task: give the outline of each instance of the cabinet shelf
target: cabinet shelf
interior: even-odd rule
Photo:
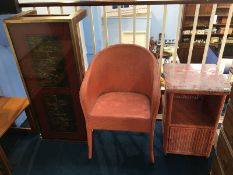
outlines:
[[[214,118],[210,111],[206,110],[205,101],[205,96],[204,96],[184,95],[185,99],[181,99],[174,97],[173,104],[173,108],[171,116],[171,123],[173,126],[182,125],[186,127],[204,127],[202,128],[210,127],[214,127]],[[192,99],[194,98],[199,98],[197,99]]]
[[[209,28],[208,24],[198,24],[197,27],[197,29],[208,29]],[[191,25],[187,25],[183,26],[183,29],[191,29],[194,27]],[[225,24],[213,24],[213,26],[218,27],[224,27],[227,25]],[[233,25],[233,24],[230,24],[231,28]]]
[[[199,15],[198,18],[210,18],[210,15]],[[185,17],[189,18],[193,18],[196,16],[194,15],[187,15]],[[222,15],[217,15],[217,17],[228,17],[228,15],[226,15],[220,14]]]
[[[225,27],[227,25],[225,24],[213,24],[214,26],[219,27]],[[231,26],[232,28],[233,24],[230,24],[230,28]]]
[[[220,37],[224,35],[225,34],[218,33],[214,33],[210,35],[213,37]],[[194,36],[207,36],[207,34],[197,34]],[[188,37],[192,35],[190,34],[183,34],[183,36],[187,36]],[[228,34],[228,38],[229,37],[233,36],[233,34]]]
[[[230,4],[225,4],[221,3],[223,4],[218,4],[217,9],[215,14],[217,15],[216,24],[213,25],[213,28],[217,31],[212,31],[218,33],[213,33],[212,32],[211,37],[218,37],[220,41],[224,36],[223,32],[225,28],[230,6]],[[209,28],[209,24],[213,7],[213,5],[211,4],[201,4],[200,7],[198,19],[197,24],[197,30],[204,30]],[[182,22],[182,31],[187,30],[192,30],[194,22],[196,5],[194,4],[186,4],[184,6]],[[192,55],[192,63],[201,63],[204,51],[204,49],[194,50],[195,54]],[[178,50],[178,55],[179,59],[183,61],[184,64],[187,59],[188,55],[188,54],[185,53],[188,51],[183,50],[180,46]],[[183,31],[180,37],[180,41],[183,43],[190,43],[190,40],[192,35],[190,34],[183,34]],[[195,37],[197,42],[202,42],[207,39],[207,34],[203,32],[199,32],[205,34],[196,34]],[[232,22],[229,28],[233,28],[233,23]],[[229,34],[228,37],[233,37],[233,34]],[[224,53],[226,52],[225,50]]]

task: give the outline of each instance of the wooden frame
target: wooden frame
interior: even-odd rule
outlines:
[[[233,3],[233,0],[210,0],[212,1],[206,0],[142,0],[144,1],[138,0],[133,0],[135,1],[129,0],[123,0],[125,1],[119,0],[115,0],[111,1],[107,0],[98,0],[92,1],[88,0],[90,1],[80,1],[60,2],[44,2],[24,3],[20,3],[19,6],[22,7],[36,7],[55,6],[98,6],[117,5],[125,5],[123,4],[130,5],[152,5],[171,4],[195,4],[214,3]]]
[[[1,114],[0,125],[0,137],[2,137],[5,133],[10,131],[31,132],[37,133],[38,132],[38,128],[34,121],[33,116],[30,110],[30,107],[29,100],[26,98],[6,97],[0,97],[0,110]],[[26,111],[27,115],[27,118],[31,128],[15,128],[17,127],[12,128],[11,126],[23,111]],[[4,173],[8,175],[12,175],[11,169],[6,155],[1,145],[0,146],[0,159],[3,167]],[[0,173],[1,175],[1,170]]]

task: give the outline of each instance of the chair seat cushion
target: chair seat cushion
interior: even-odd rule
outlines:
[[[100,128],[115,130],[133,130],[138,131],[147,130],[149,126],[150,114],[150,103],[148,97],[144,95],[138,93],[124,92],[110,92],[112,93],[107,93],[100,96],[97,100],[90,114],[90,122],[93,127],[97,129],[102,129]]]

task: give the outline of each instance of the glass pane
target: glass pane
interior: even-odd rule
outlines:
[[[71,132],[76,130],[75,121],[75,119],[72,104],[72,97],[68,95],[47,95],[43,97],[47,115],[48,115],[49,130],[55,131],[66,132]]]

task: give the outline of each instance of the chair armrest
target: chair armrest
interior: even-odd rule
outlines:
[[[160,79],[160,72],[158,69],[156,72],[155,70],[155,75],[153,83],[152,95],[150,101],[151,99],[151,114],[153,119],[156,119],[158,113],[160,102],[161,94]]]
[[[90,69],[87,70],[81,85],[79,95],[80,101],[84,115],[86,122],[88,122],[88,115],[91,109],[93,104],[92,105],[93,101],[91,98],[93,98],[87,93],[89,93],[88,91],[89,87],[88,89],[89,84],[88,84],[90,80]]]
[[[92,109],[97,99],[100,95],[102,91],[102,86],[99,85],[99,81],[97,77],[93,73],[92,69],[92,65],[91,64],[85,75],[81,86],[80,89],[79,95],[80,97],[80,101],[84,115],[87,126],[88,126],[90,116],[89,118],[89,116]]]

